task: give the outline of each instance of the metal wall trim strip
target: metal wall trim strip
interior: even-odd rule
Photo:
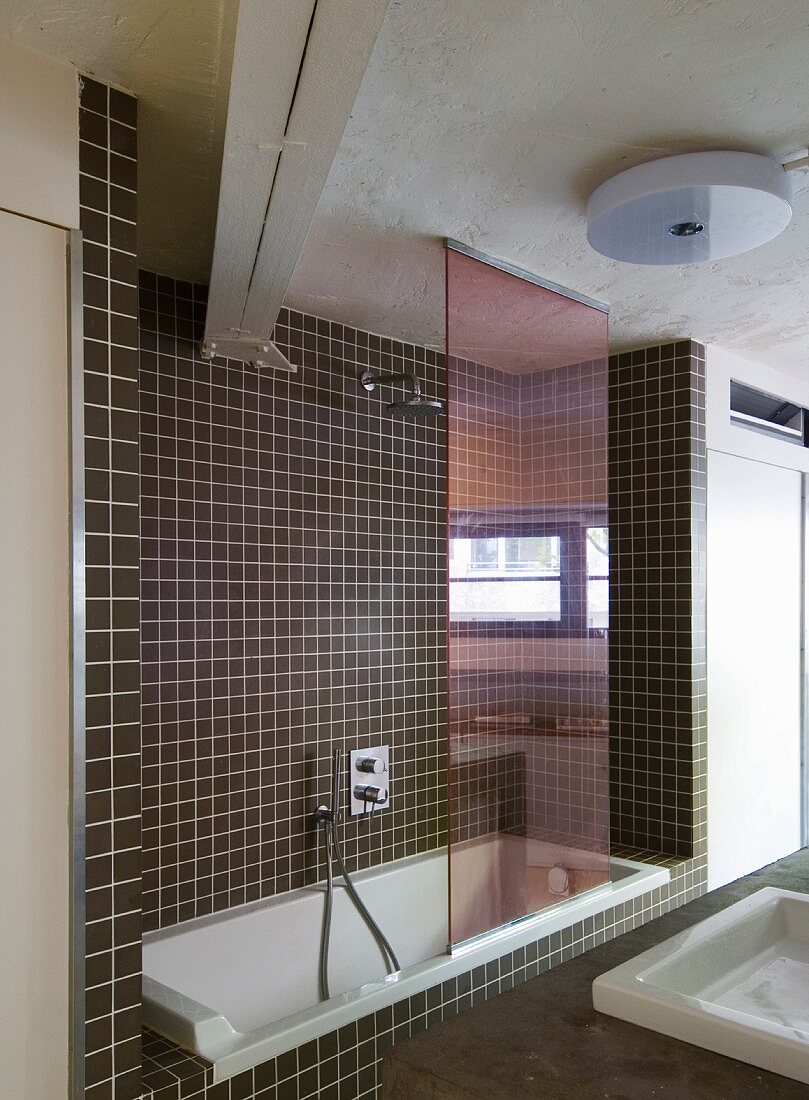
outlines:
[[[608,314],[610,313],[609,305],[539,276],[533,273],[450,238],[444,238],[445,248],[471,257],[499,270],[503,271],[516,277]]]
[[[86,845],[86,797],[85,764],[86,749],[85,538],[84,413],[83,306],[82,231],[74,229],[69,232],[67,255],[67,302],[69,357],[69,429],[70,433],[71,617],[70,644],[71,678],[71,894],[70,934],[71,954],[70,977],[71,983],[70,1088],[74,1100],[83,1100],[85,1088],[85,1026],[86,882],[85,867]]]

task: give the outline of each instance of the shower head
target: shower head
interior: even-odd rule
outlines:
[[[378,384],[402,383],[409,384],[411,393],[404,401],[387,404],[388,413],[410,419],[425,419],[446,412],[445,403],[438,399],[429,398],[423,395],[418,377],[412,373],[405,373],[376,375],[370,369],[366,369],[358,376],[362,386],[369,392],[373,392]]]
[[[420,394],[415,394],[404,401],[391,403],[386,407],[390,413],[404,418],[421,420],[428,419],[434,416],[444,414],[446,410],[444,402],[438,399],[428,398]]]

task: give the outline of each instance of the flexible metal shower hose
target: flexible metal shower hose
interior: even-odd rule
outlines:
[[[322,823],[324,832],[324,842],[326,850],[326,893],[321,938],[319,968],[319,976],[321,996],[322,1000],[328,1000],[330,996],[328,978],[328,960],[333,900],[332,847],[332,834],[330,823],[324,820]]]
[[[328,1000],[330,996],[328,977],[328,964],[334,891],[332,860],[336,858],[348,894],[376,941],[386,959],[390,974],[401,969],[397,958],[388,940],[369,912],[354,886],[344,861],[334,820],[323,819],[321,823],[324,830],[324,841],[326,853],[326,893],[320,952],[320,986],[322,1000]]]

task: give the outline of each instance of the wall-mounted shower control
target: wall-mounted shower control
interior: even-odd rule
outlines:
[[[353,793],[354,797],[366,804],[371,804],[379,808],[387,802],[388,798],[388,789],[369,784],[359,784],[354,787]]]
[[[375,813],[387,808],[390,800],[389,753],[389,746],[375,746],[351,751],[350,786],[352,816]]]
[[[357,770],[364,773],[373,774],[383,774],[386,770],[385,762],[380,757],[370,756],[362,756],[357,759],[356,764]]]

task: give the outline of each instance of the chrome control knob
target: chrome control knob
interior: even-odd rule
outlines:
[[[359,784],[354,787],[354,797],[359,800],[372,805],[381,805],[388,801],[388,790],[374,785],[361,785]]]
[[[366,757],[361,757],[355,761],[355,768],[362,773],[375,774],[382,774],[385,770],[385,765],[383,760],[377,757],[370,756]]]

